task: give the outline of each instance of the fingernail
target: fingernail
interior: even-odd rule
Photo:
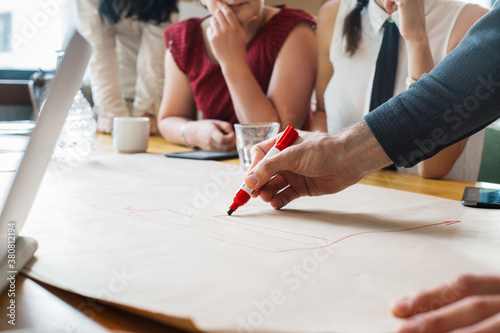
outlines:
[[[257,177],[252,173],[252,174],[247,175],[245,179],[246,184],[250,187],[254,189],[258,182],[258,181]]]
[[[411,297],[405,297],[398,300],[394,303],[393,309],[393,313],[397,316],[403,317],[409,315],[411,311],[411,304],[412,300]]]

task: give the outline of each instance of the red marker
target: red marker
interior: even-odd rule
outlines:
[[[286,148],[292,145],[295,141],[298,136],[298,132],[292,127],[288,126],[278,141],[273,147],[265,156],[263,160],[267,159],[279,153]],[[240,207],[247,203],[253,195],[258,189],[253,190],[246,187],[245,182],[240,188],[234,197],[233,202],[230,206],[228,211],[228,215],[230,215]]]

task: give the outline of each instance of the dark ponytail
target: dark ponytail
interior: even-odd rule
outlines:
[[[367,6],[369,0],[357,0],[357,4],[355,8],[347,15],[344,22],[342,34],[346,40],[346,52],[349,57],[354,55],[359,45],[361,38],[362,31],[361,22],[361,12],[363,8]]]
[[[99,9],[99,14],[103,22],[106,20],[111,23],[118,23],[123,18],[134,18],[142,22],[149,22],[157,25],[161,23],[170,21],[171,13],[178,13],[177,0],[100,0]]]

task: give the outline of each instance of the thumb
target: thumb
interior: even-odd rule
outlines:
[[[287,155],[286,151],[267,159],[264,158],[266,153],[271,149],[274,144],[275,139],[270,139],[252,148],[252,165],[248,174],[245,178],[245,182],[246,186],[253,189],[258,188],[264,185],[275,175],[279,172],[287,169]]]
[[[223,131],[225,135],[226,134],[233,133],[233,128],[231,123],[223,121],[218,120],[215,122],[221,131]]]

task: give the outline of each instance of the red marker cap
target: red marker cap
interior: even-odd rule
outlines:
[[[292,127],[288,126],[278,141],[275,145],[275,147],[281,151],[290,146],[294,143],[298,136],[298,132]]]

